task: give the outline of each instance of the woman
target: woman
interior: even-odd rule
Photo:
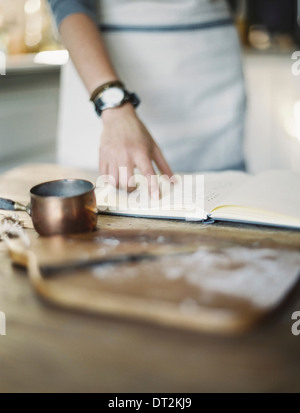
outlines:
[[[245,101],[245,96],[238,37],[225,0],[49,0],[63,42],[69,51],[72,61],[63,69],[59,139],[59,162],[95,169],[98,157],[97,150],[99,138],[101,134],[100,155],[100,173],[112,175],[120,187],[127,187],[127,182],[119,182],[119,166],[128,167],[128,178],[136,167],[147,177],[155,173],[154,163],[162,174],[172,175],[172,169],[178,172],[231,169],[243,169],[242,141]],[[129,92],[135,91],[142,103],[137,106],[137,100],[121,104],[118,100],[124,87],[116,81],[121,81]],[[113,108],[107,108],[103,102],[101,86],[108,83],[110,91]],[[88,100],[91,95],[101,115],[100,121]],[[155,182],[151,191],[158,191]]]

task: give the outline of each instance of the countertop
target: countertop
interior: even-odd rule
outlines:
[[[299,343],[300,337],[292,334],[292,313],[300,309],[300,286],[298,285],[280,307],[250,331],[236,335],[222,335],[192,331],[104,315],[91,315],[64,310],[49,304],[38,298],[29,282],[25,270],[12,264],[4,243],[0,241],[0,310],[6,314],[7,326],[7,336],[0,336],[0,392],[191,392],[300,392],[300,347]],[[300,249],[300,232],[293,231],[225,224],[207,226],[201,230],[201,239],[213,238],[218,242],[242,243],[246,246],[256,242],[270,242],[281,248]],[[95,179],[95,174],[78,170],[72,170],[52,165],[37,165],[18,168],[0,176],[0,193],[23,202],[28,201],[28,191],[34,183],[67,176]],[[113,233],[120,228],[164,231],[187,232],[197,235],[199,227],[192,223],[108,216],[100,215],[98,228]],[[20,213],[28,233],[36,237],[29,217]]]

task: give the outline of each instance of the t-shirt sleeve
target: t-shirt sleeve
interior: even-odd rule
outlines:
[[[79,13],[83,13],[87,15],[91,18],[96,22],[96,9],[94,0],[48,0],[50,6],[55,19],[56,24],[58,29],[63,19],[72,14]]]

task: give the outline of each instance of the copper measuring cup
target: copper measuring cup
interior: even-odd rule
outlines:
[[[92,231],[97,226],[97,207],[95,194],[94,190],[95,188],[94,184],[89,181],[78,179],[63,179],[46,182],[37,185],[30,189],[30,203],[26,206],[8,199],[0,198],[0,209],[19,211],[25,211],[31,216],[34,228],[41,235],[46,236],[58,234],[64,234],[88,232]]]

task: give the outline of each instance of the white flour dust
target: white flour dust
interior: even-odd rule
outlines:
[[[209,297],[216,293],[247,300],[252,304],[262,308],[276,305],[297,281],[300,275],[300,254],[296,251],[286,251],[263,248],[248,248],[237,246],[214,250],[199,249],[194,253],[187,255],[166,256],[150,261],[142,261],[135,265],[124,265],[116,270],[116,267],[94,267],[93,274],[98,278],[114,282],[124,282],[135,277],[143,277],[146,283],[150,283],[155,279],[156,283],[159,276],[170,282],[170,288],[172,288],[172,283],[181,280],[199,290],[199,295],[203,296],[203,291]],[[182,306],[183,310],[191,311],[196,306],[196,302],[187,297]]]

